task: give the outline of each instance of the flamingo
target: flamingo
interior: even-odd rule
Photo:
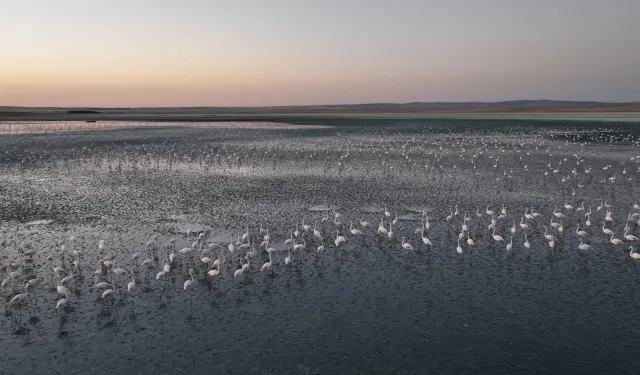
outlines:
[[[344,237],[339,234],[339,230],[336,230],[336,236],[337,236],[334,242],[335,242],[336,247],[337,247],[346,242]]]
[[[110,295],[112,295],[114,291],[113,289],[108,289],[104,291],[101,298],[103,299]]]
[[[559,212],[555,212],[557,211],[557,204],[554,208],[553,215],[560,219],[564,218],[565,216],[565,215]]]
[[[605,228],[605,222],[603,222],[602,230],[604,234],[608,236],[612,236],[613,235],[613,231],[611,229],[607,228]]]
[[[473,239],[470,238],[470,235],[468,231],[467,233],[467,244],[470,246],[474,246],[475,244],[473,240]]]
[[[301,225],[304,231],[307,232],[310,230],[311,230],[311,226],[304,224],[304,220],[303,220]]]
[[[640,254],[634,252],[634,247],[632,246],[629,247],[630,251],[629,256],[634,259],[639,260],[640,260]]]
[[[623,243],[623,241],[619,239],[615,238],[612,237],[610,240],[611,243],[615,245],[622,245]]]
[[[553,235],[549,234],[548,233],[548,228],[546,225],[545,228],[544,237],[549,241],[554,241],[555,239]]]
[[[589,234],[585,231],[583,231],[579,230],[580,226],[580,222],[579,224],[578,222],[576,230],[576,234],[581,237],[584,237],[588,235]]]
[[[127,292],[131,292],[135,287],[136,283],[135,282],[135,278],[132,272],[132,279],[130,283],[129,281],[127,288]]]
[[[580,250],[590,250],[591,248],[591,246],[587,244],[583,243],[582,239],[581,238],[580,241],[578,248]]]
[[[360,230],[356,229],[353,228],[353,222],[351,222],[350,225],[350,231],[352,235],[362,235],[362,232]]]
[[[288,245],[293,243],[293,231],[291,231],[291,237],[283,242],[285,243],[283,244]]]
[[[26,300],[28,293],[28,283],[25,283],[24,289],[24,293],[21,293],[16,295],[9,301],[8,306],[18,306],[22,304]]]
[[[529,228],[527,224],[523,223],[524,217],[522,217],[520,223],[520,227],[523,229],[527,229]]]
[[[295,244],[294,243],[293,249],[296,250],[304,250],[306,247],[306,242],[304,238],[303,239],[303,243]]]
[[[362,220],[364,219],[360,218],[360,224],[362,228],[366,228],[366,227],[370,226],[370,223],[366,221],[364,221]]]
[[[425,245],[431,246],[432,244],[432,243],[428,237],[424,236],[424,230],[423,228],[421,235],[422,240]]]
[[[241,263],[241,268],[240,268],[235,271],[233,276],[236,277],[241,276],[243,274],[244,270],[242,262]]]
[[[384,219],[381,219],[381,220],[380,224],[378,228],[378,233],[384,235],[385,235],[389,232],[388,231],[384,225]]]
[[[624,238],[629,241],[638,241],[638,237],[634,235],[628,234],[628,228],[627,228],[624,233]]]
[[[524,217],[528,219],[529,220],[533,220],[534,218],[534,216],[530,213],[528,213],[528,208],[525,208],[525,210]]]
[[[246,254],[244,258],[246,262],[245,264],[242,264],[242,267],[243,271],[248,271],[250,267],[250,261],[251,255],[252,257],[254,252],[255,254],[255,249],[253,249],[253,251],[249,253]]]
[[[530,244],[527,238],[527,234],[525,234],[524,237],[525,237],[525,241],[524,244],[525,248],[529,249],[530,248]]]
[[[291,263],[292,262],[291,253],[289,250],[288,255],[285,259],[285,264],[287,264],[287,265]]]
[[[189,272],[191,279],[187,279],[184,283],[183,288],[185,291],[191,289],[194,279],[193,273],[193,269],[190,269]]]
[[[319,253],[323,251],[324,251],[325,247],[324,246],[322,238],[321,240],[321,245],[317,247],[316,252]]]
[[[493,238],[494,240],[500,242],[498,241],[502,241],[505,239],[501,236],[496,234],[495,231],[495,227],[493,230]]]
[[[269,261],[263,264],[261,268],[261,272],[264,272],[269,271],[272,265],[272,263],[271,252],[268,253],[269,259]]]
[[[69,301],[65,298],[63,298],[59,300],[58,301],[55,308],[57,309],[66,307],[67,305],[67,301]]]
[[[506,250],[509,251],[512,249],[513,245],[513,237],[511,234],[510,239],[510,243],[506,245]]]
[[[412,250],[414,249],[412,245],[410,243],[406,242],[404,237],[402,237],[401,244],[402,242],[402,247],[405,249]]]
[[[220,262],[219,260],[216,260],[213,266],[218,268],[217,269],[213,269],[208,271],[207,274],[209,276],[217,276],[220,272]]]

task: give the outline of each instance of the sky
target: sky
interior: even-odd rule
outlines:
[[[211,0],[0,0],[0,106],[135,107],[160,106],[256,106],[428,101],[488,101],[541,98],[563,100],[640,101],[640,0]]]

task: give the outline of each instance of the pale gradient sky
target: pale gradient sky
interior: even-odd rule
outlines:
[[[640,101],[640,0],[257,0],[0,0],[0,105],[45,106],[242,106],[383,102],[535,99],[539,98],[614,101]]]

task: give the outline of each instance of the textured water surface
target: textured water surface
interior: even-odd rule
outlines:
[[[57,124],[57,130],[44,133],[45,123],[0,135],[0,279],[10,279],[0,291],[0,373],[33,374],[69,373],[106,374],[114,373],[157,374],[226,372],[243,374],[512,373],[634,373],[637,364],[640,261],[631,258],[629,247],[639,245],[623,235],[637,235],[638,159],[638,134],[628,124],[593,125],[589,134],[569,123],[454,122],[441,120],[327,121],[313,117],[312,122],[327,127],[168,124],[164,127],[82,123]],[[58,308],[56,265],[66,269],[67,306]],[[36,281],[20,306],[9,302],[35,277]],[[206,276],[212,268],[200,259],[205,256],[221,260],[219,275]],[[107,257],[127,272],[120,276],[99,262]],[[576,226],[589,233],[582,241],[592,249],[580,250]],[[106,298],[95,282],[106,281],[115,292]],[[495,241],[488,211],[495,211],[495,232],[505,240]],[[249,248],[239,250],[236,241],[247,232]],[[622,244],[615,244],[602,232],[603,223]],[[291,237],[305,249],[293,250],[283,242]],[[266,248],[273,248],[271,269],[260,271],[269,258]],[[555,237],[552,248],[543,234],[547,231]],[[165,263],[171,271],[156,280]],[[192,269],[192,288],[183,289]],[[511,249],[507,249],[514,223],[516,227]],[[379,233],[380,222],[393,236]],[[345,236],[345,242],[336,247],[336,236]],[[247,271],[233,277],[248,260]],[[267,229],[271,241],[262,246]],[[402,237],[413,249],[403,248]]]

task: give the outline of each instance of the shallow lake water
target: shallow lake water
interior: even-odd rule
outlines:
[[[301,374],[524,373],[635,373],[640,334],[636,319],[640,306],[640,261],[631,256],[629,246],[637,247],[638,223],[639,134],[633,124],[500,121],[357,119],[328,120],[314,118],[289,121],[296,126],[241,123],[58,123],[47,129],[47,123],[6,127],[0,136],[0,279],[8,280],[0,291],[0,373],[17,374],[83,373],[172,374],[178,373]],[[34,279],[22,303],[10,303]],[[203,258],[220,259],[219,267],[203,262]],[[156,279],[166,263],[170,271]],[[59,293],[57,285],[64,285],[69,294]],[[64,297],[67,306],[55,307]],[[65,269],[56,276],[54,266]]]

